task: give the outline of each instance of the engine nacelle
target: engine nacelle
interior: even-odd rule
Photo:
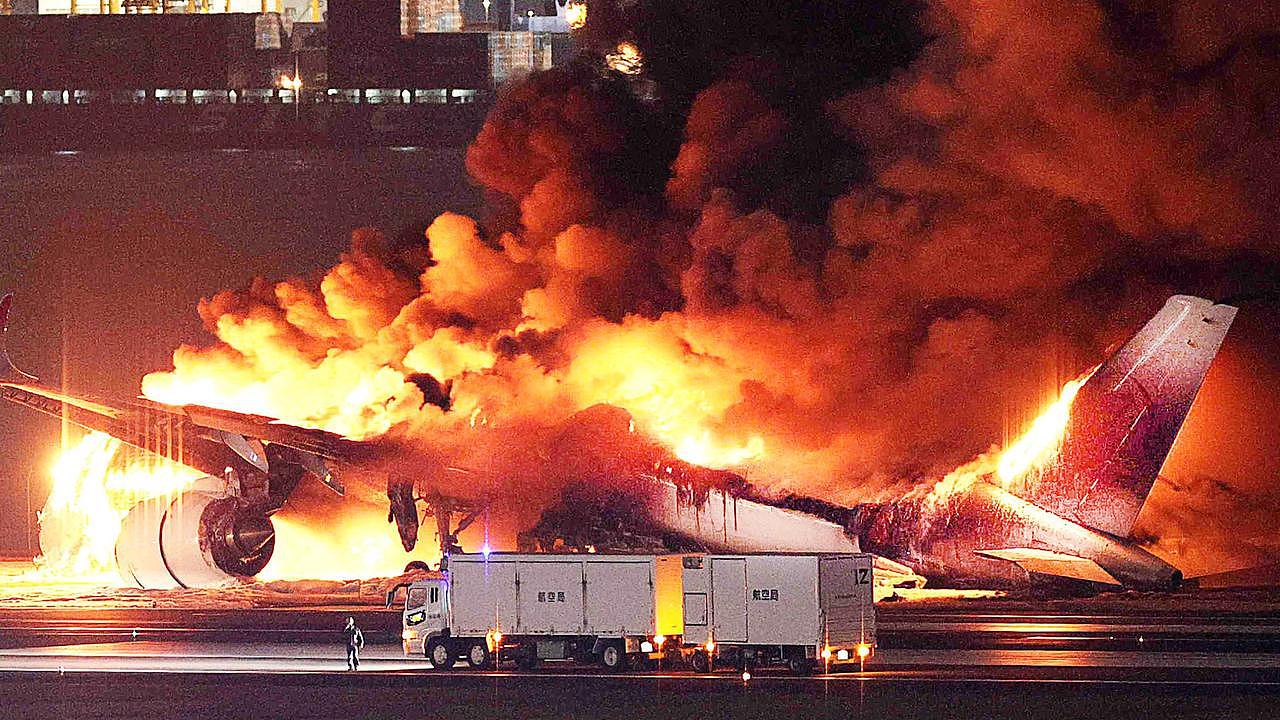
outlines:
[[[120,574],[126,583],[145,589],[201,588],[226,586],[261,572],[271,558],[275,542],[274,529],[270,518],[241,498],[191,489],[177,496],[160,497],[138,503],[125,517],[115,548],[115,555]]]

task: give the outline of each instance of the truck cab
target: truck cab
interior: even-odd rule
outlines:
[[[666,638],[674,635],[665,618],[679,619],[678,587],[673,608],[658,588],[658,558],[649,555],[541,554],[456,554],[448,557],[444,570],[411,582],[401,583],[388,594],[388,609],[399,591],[406,588],[402,617],[402,642],[406,654],[427,658],[436,669],[445,670],[462,660],[473,668],[492,668],[507,660],[530,669],[543,661],[573,660],[598,663],[607,670],[618,670],[634,661],[646,661],[660,652]]]
[[[402,618],[403,627],[402,640],[404,652],[409,655],[424,656],[427,641],[445,632],[448,624],[448,597],[449,587],[446,577],[441,577],[417,581],[401,587],[406,589]]]

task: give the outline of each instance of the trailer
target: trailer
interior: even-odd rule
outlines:
[[[686,555],[681,558],[681,588],[683,612],[682,652],[697,671],[707,672],[718,663],[746,670],[757,665],[784,664],[796,673],[848,662],[866,662],[875,650],[876,635],[871,554],[748,554],[744,555]]]
[[[569,555],[511,554],[496,553],[485,555],[459,554],[448,558],[440,573],[408,585],[403,617],[403,644],[406,654],[422,654],[438,669],[451,669],[460,658],[474,668],[487,668],[506,660],[514,660],[521,668],[532,668],[542,660],[565,659],[597,663],[609,670],[623,669],[632,660],[656,654],[680,621],[679,594],[661,593],[666,605],[660,605],[656,556],[575,554]]]

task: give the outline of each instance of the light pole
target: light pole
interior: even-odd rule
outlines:
[[[534,35],[532,25],[534,14],[534,10],[529,10],[527,13],[526,27],[529,34],[529,57],[528,59],[530,71],[534,70],[535,58],[535,46]]]
[[[295,111],[295,122],[299,117],[300,93],[303,85],[298,68],[298,59],[296,51],[294,57],[295,63],[294,74],[292,78],[287,74],[282,74],[278,83],[281,88],[293,90],[293,100]]]
[[[295,118],[295,122],[299,119],[302,83],[299,68],[299,59],[298,52],[295,48],[294,53],[294,74],[292,86],[294,94]]]
[[[31,485],[31,476],[35,469],[28,469],[26,476],[26,536],[26,544],[27,554],[33,558],[35,552],[32,541],[34,535],[32,521],[33,515],[32,508]]]

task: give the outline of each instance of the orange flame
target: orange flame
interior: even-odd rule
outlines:
[[[153,455],[122,454],[120,441],[100,432],[91,432],[62,451],[51,468],[52,489],[45,507],[39,514],[41,555],[35,559],[38,575],[110,583],[118,582],[114,550],[124,517],[135,504],[150,498],[179,493],[191,485],[201,473]]]
[[[989,478],[1006,489],[1015,481],[1052,459],[1061,445],[1068,423],[1073,402],[1079,390],[1094,372],[1094,368],[1063,385],[1058,397],[1044,409],[1018,438],[999,451],[994,448],[953,470],[933,485],[925,497],[926,502],[939,503],[966,489],[976,482]]]
[[[142,395],[168,404],[199,404],[273,417],[290,424],[323,429],[355,439],[375,438],[394,429],[406,438],[438,438],[441,454],[484,454],[483,434],[552,427],[577,412],[603,402],[629,411],[634,430],[654,437],[687,462],[719,469],[751,467],[755,476],[800,485],[806,451],[771,447],[786,441],[757,419],[737,413],[754,385],[800,387],[815,379],[804,373],[779,376],[759,372],[778,363],[775,342],[746,342],[719,323],[702,322],[677,313],[607,321],[594,317],[570,322],[593,295],[589,279],[624,274],[627,248],[609,235],[574,226],[539,250],[506,237],[495,245],[482,241],[473,220],[445,213],[426,231],[433,261],[417,278],[395,272],[364,248],[373,247],[368,237],[353,239],[353,250],[317,284],[299,280],[257,285],[252,296],[226,292],[203,303],[201,310],[220,342],[208,348],[182,347],[173,354],[173,369],[144,377]],[[277,559],[263,577],[369,577],[397,571],[409,560],[396,543],[377,492],[362,502],[344,503],[318,538],[285,510],[279,518]],[[1005,482],[1050,457],[1062,434],[1073,395],[1083,380],[1076,380],[1030,431],[1003,453],[990,452],[955,470],[933,487],[930,497],[943,497],[983,477]],[[426,401],[420,375],[448,386],[452,409],[446,412]],[[83,492],[58,501],[85,514],[81,528],[101,501]],[[525,335],[555,336],[554,345],[524,351]],[[112,532],[101,531],[109,540],[96,541],[100,566],[109,563]],[[634,46],[619,47],[619,55],[643,62]],[[79,457],[91,475],[103,474],[90,457]],[[464,327],[447,320],[457,313],[476,320]],[[331,562],[307,564],[310,558],[331,556]]]
[[[272,559],[258,576],[260,580],[345,580],[394,576],[403,572],[410,561],[418,560],[434,564],[440,559],[432,543],[424,543],[411,554],[404,551],[394,531],[388,526],[384,511],[371,508],[367,511],[344,512],[341,521],[325,527],[315,527],[278,515],[273,518],[276,534],[276,545]]]
[[[572,0],[566,5],[565,12],[565,18],[567,23],[571,29],[580,29],[585,26],[587,19],[587,13],[588,11],[586,2],[577,2]]]
[[[1034,420],[1026,432],[1001,453],[995,475],[1000,485],[1004,488],[1034,468],[1040,467],[1053,456],[1062,441],[1070,416],[1070,410],[1077,393],[1093,372],[1092,371],[1066,383],[1057,399]]]
[[[121,453],[122,442],[103,433],[92,432],[59,453],[51,469],[52,491],[40,517],[42,555],[34,560],[37,567],[34,579],[56,579],[117,585],[119,578],[114,551],[124,518],[132,507],[145,499],[181,493],[200,477],[199,472],[157,456]],[[258,578],[265,580],[343,580],[399,575],[410,560],[439,561],[429,544],[412,554],[404,552],[394,532],[388,530],[384,511],[371,505],[345,509],[341,522],[318,529],[277,514],[272,520],[277,532],[274,557]]]
[[[606,65],[612,70],[627,75],[637,75],[644,71],[644,58],[637,46],[630,42],[624,42],[618,44],[613,52],[607,53],[605,57]]]

